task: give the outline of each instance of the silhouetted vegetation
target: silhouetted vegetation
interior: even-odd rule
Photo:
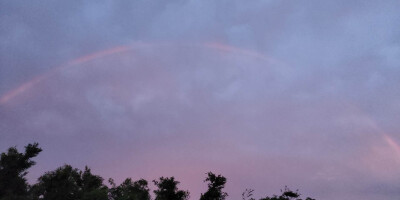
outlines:
[[[54,199],[61,200],[79,199],[86,200],[108,200],[108,189],[103,183],[103,179],[99,176],[93,175],[88,167],[85,167],[85,170],[83,172],[69,165],[65,165],[53,171],[47,172],[38,179],[39,182],[33,186],[31,191],[33,199],[54,200]]]
[[[177,185],[180,183],[174,179],[174,177],[165,178],[160,176],[159,180],[153,180],[153,183],[159,188],[154,191],[154,192],[156,196],[155,200],[185,200],[189,198],[189,193],[188,191],[178,190]]]
[[[28,192],[29,186],[26,181],[25,176],[27,174],[27,170],[35,164],[31,159],[37,156],[37,155],[43,150],[39,148],[37,143],[30,144],[25,147],[25,153],[19,153],[15,146],[8,149],[7,153],[2,153],[0,160],[0,200],[23,200],[28,199]]]
[[[222,192],[222,190],[225,186],[226,180],[226,178],[220,175],[216,175],[211,172],[209,172],[207,173],[208,177],[204,180],[204,182],[208,182],[208,189],[206,193],[202,194],[200,200],[225,200],[225,198],[229,195],[225,192]]]
[[[242,200],[254,200],[254,198],[252,198],[254,190],[252,189],[245,189],[245,190],[242,194]]]
[[[117,187],[112,178],[111,180],[110,178],[109,182],[112,187],[109,190],[110,195],[110,199],[115,200],[150,200],[150,196],[149,192],[148,183],[147,181],[143,179],[134,182],[130,179],[132,178],[127,178],[122,184]]]
[[[261,200],[303,200],[298,197],[302,196],[297,192],[299,191],[292,191],[287,187],[285,187],[284,190],[280,191],[283,193],[280,196],[274,195],[271,197],[267,197],[259,199]],[[308,197],[304,200],[316,200],[309,197]]]
[[[31,159],[35,157],[43,150],[36,143],[25,146],[25,152],[21,153],[14,147],[9,148],[7,152],[1,154],[0,163],[0,200],[150,200],[151,198],[147,181],[143,179],[134,182],[130,177],[124,180],[121,184],[117,186],[113,179],[109,179],[110,188],[103,183],[104,179],[97,175],[92,174],[90,168],[87,167],[82,171],[69,165],[62,166],[53,171],[47,172],[38,178],[38,182],[32,186],[28,184],[25,177],[28,169],[36,163]],[[155,195],[155,200],[185,200],[189,199],[189,191],[179,190],[178,187],[179,182],[173,177],[161,177],[157,180],[152,180],[157,188],[153,191]],[[205,181],[208,185],[207,191],[201,195],[200,200],[224,200],[229,195],[223,191],[227,180],[224,176],[208,172]],[[301,200],[298,191],[293,191],[285,187],[281,195],[274,195],[271,197],[265,197],[258,200]],[[242,200],[254,200],[253,195],[254,190],[250,189],[246,189],[242,194]],[[316,200],[308,197],[304,200]]]

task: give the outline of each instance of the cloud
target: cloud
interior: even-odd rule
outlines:
[[[35,77],[81,56],[122,45],[149,44],[86,62],[71,64],[12,100],[10,104],[0,106],[0,121],[2,149],[16,144],[23,145],[37,139],[45,148],[37,167],[33,169],[32,178],[65,162],[80,166],[89,164],[102,174],[120,179],[142,174],[148,178],[164,175],[175,175],[196,195],[205,171],[212,170],[219,171],[228,177],[228,189],[232,197],[239,196],[243,189],[252,184],[259,194],[274,193],[286,183],[320,199],[335,199],[338,193],[344,198],[368,198],[364,188],[375,188],[380,191],[394,190],[387,186],[396,181],[386,177],[396,177],[398,164],[390,161],[396,156],[382,138],[383,132],[395,141],[399,140],[396,134],[400,128],[396,120],[400,108],[398,101],[399,72],[398,68],[399,26],[398,2],[348,1],[323,2],[263,1],[242,2],[238,1],[163,1],[156,3],[147,1],[123,2],[96,1],[74,2],[13,2],[1,3],[3,11],[0,15],[0,96]],[[379,199],[391,199],[398,194],[389,192],[388,196]],[[174,167],[177,162],[182,168]]]

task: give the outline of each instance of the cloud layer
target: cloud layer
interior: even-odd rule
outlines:
[[[398,119],[400,94],[398,89],[400,56],[399,37],[400,14],[396,11],[397,2],[351,1],[320,2],[266,1],[241,2],[237,1],[177,1],[124,3],[104,1],[66,2],[13,2],[1,3],[0,28],[0,94],[4,94],[46,72],[56,70],[33,87],[0,106],[1,149],[34,141],[40,142],[45,149],[31,175],[31,179],[66,162],[81,167],[87,164],[105,177],[113,177],[120,181],[126,177],[155,179],[159,176],[175,175],[196,199],[204,187],[201,182],[205,172],[212,170],[228,177],[227,189],[231,199],[238,198],[245,188],[254,188],[258,196],[277,192],[283,185],[288,185],[318,199],[391,199],[399,196],[398,190],[400,161],[396,141],[400,141]],[[91,53],[121,45],[128,46],[130,50],[66,65],[62,68],[56,68],[71,60]]]

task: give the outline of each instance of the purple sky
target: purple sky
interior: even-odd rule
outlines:
[[[209,170],[228,177],[226,190],[230,195],[228,199],[240,199],[245,188],[254,188],[256,198],[276,193],[286,185],[301,192],[305,196],[329,200],[339,199],[392,200],[400,197],[400,86],[400,1],[343,0],[331,1],[310,0],[306,1],[192,1],[97,1],[0,1],[0,152],[15,144],[19,149],[31,142],[39,142],[44,151],[36,158],[37,163],[27,178],[34,183],[38,176],[65,163],[81,168],[87,165],[106,179],[114,178],[118,184],[127,177],[153,179],[162,176],[175,176],[181,183],[180,188],[190,190],[192,199],[197,199],[207,186],[202,181]]]

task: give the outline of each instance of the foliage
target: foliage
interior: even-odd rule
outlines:
[[[259,200],[303,200],[298,197],[300,197],[300,193],[299,195],[298,191],[291,191],[286,185],[284,189],[285,190],[281,190],[282,194],[280,196],[274,195],[271,197],[267,197],[263,198]],[[308,197],[304,200],[316,200],[309,197]]]
[[[103,184],[103,179],[99,176],[93,175],[88,167],[85,167],[84,173],[78,169],[74,168],[69,165],[65,165],[53,171],[47,172],[39,178],[39,182],[33,186],[32,191],[34,199],[53,200],[53,199],[62,200],[72,200],[70,199],[79,200],[107,200],[107,188]]]
[[[42,149],[38,147],[38,143],[28,144],[25,148],[25,153],[19,153],[15,146],[8,149],[7,153],[2,153],[0,159],[0,200],[23,200],[28,198],[28,192],[29,186],[26,181],[25,177],[29,168],[36,164],[32,159],[37,156],[42,150]]]
[[[62,166],[53,171],[47,172],[43,175],[39,177],[38,182],[32,186],[28,184],[25,178],[28,169],[36,163],[31,159],[36,157],[42,150],[37,143],[25,145],[25,152],[21,153],[14,147],[9,148],[7,152],[1,153],[0,160],[0,200],[150,200],[148,182],[143,179],[133,182],[131,178],[128,178],[117,187],[112,178],[108,180],[112,188],[109,188],[103,184],[103,178],[97,175],[93,175],[89,167],[87,167],[82,171],[69,165]],[[177,188],[179,181],[176,181],[174,177],[160,177],[159,180],[152,180],[157,188],[154,192],[155,196],[155,200],[185,200],[189,199],[189,192]],[[203,194],[201,194],[200,200],[224,200],[229,195],[223,191],[227,180],[224,176],[208,172],[204,182],[207,182],[208,190]],[[297,190],[293,191],[285,186],[280,196],[276,195],[259,199],[260,200],[302,200]],[[250,189],[246,189],[242,194],[242,200],[254,200],[253,195],[254,190]],[[316,200],[309,197],[303,200]]]
[[[178,190],[177,185],[180,183],[177,181],[175,181],[174,177],[167,178],[161,177],[160,177],[158,181],[153,179],[153,183],[159,188],[157,190],[153,190],[156,196],[155,200],[185,200],[189,198],[189,193],[188,191]]]
[[[242,200],[254,200],[256,199],[252,198],[254,190],[252,189],[246,189],[242,194]]]
[[[82,199],[85,200],[107,200],[108,198],[108,188],[104,185],[103,184],[103,178],[99,176],[95,175],[92,174],[90,169],[86,166],[84,172],[80,172],[81,178],[81,185],[83,196],[82,194]]]
[[[143,179],[134,182],[133,183],[131,178],[127,178],[122,184],[117,187],[112,179],[109,180],[110,185],[113,187],[109,189],[110,193],[111,199],[116,200],[150,200],[150,196],[149,192],[148,183],[147,181]]]
[[[225,186],[226,182],[226,178],[220,175],[216,175],[211,172],[209,172],[207,173],[208,177],[203,181],[205,182],[209,182],[208,185],[208,189],[205,193],[201,195],[200,200],[225,200],[225,198],[229,195],[225,192],[222,192],[222,190]]]

